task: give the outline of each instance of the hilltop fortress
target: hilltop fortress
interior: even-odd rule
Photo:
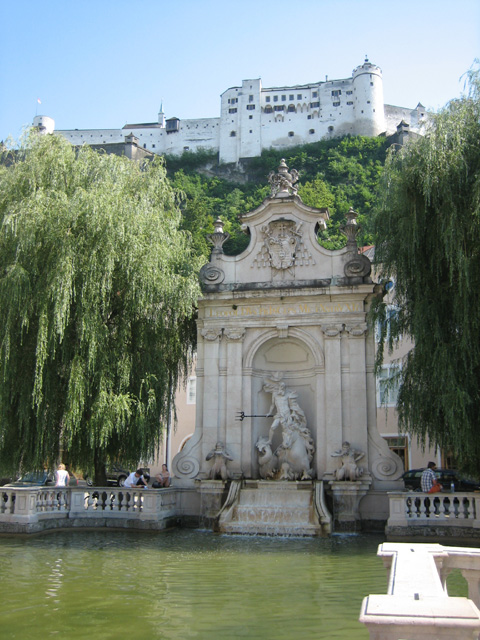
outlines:
[[[366,58],[364,63],[354,69],[350,78],[324,81],[287,87],[262,88],[261,79],[243,80],[241,86],[227,89],[221,96],[221,117],[181,120],[176,117],[166,118],[161,106],[157,122],[149,123],[127,124],[120,129],[64,130],[55,131],[74,145],[88,144],[104,146],[130,142],[151,153],[180,155],[185,151],[208,150],[218,152],[220,163],[236,163],[242,158],[259,156],[266,148],[282,149],[347,134],[371,136],[395,134],[399,128],[420,134],[425,123],[426,111],[420,103],[413,109],[398,107],[384,104],[382,70]],[[33,125],[48,133],[54,133],[54,120],[47,116],[36,116]]]

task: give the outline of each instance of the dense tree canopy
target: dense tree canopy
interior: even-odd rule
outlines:
[[[196,274],[203,261],[194,256],[190,234],[180,229],[181,215],[161,158],[143,167],[125,158],[97,153],[87,148],[75,149],[59,137],[31,135],[28,144],[0,166],[0,465],[17,469],[55,463],[61,454],[65,461],[83,469],[95,467],[97,480],[103,476],[105,463],[116,459],[133,465],[142,457],[152,457],[158,446],[162,425],[170,414],[177,381],[185,370],[195,335],[193,315],[198,291]]]
[[[266,179],[270,172],[278,169],[281,157],[285,157],[288,166],[300,171],[299,194],[306,204],[317,207],[329,207],[330,217],[327,231],[322,233],[320,240],[322,245],[329,249],[336,249],[345,245],[346,239],[339,229],[345,223],[345,215],[351,206],[359,212],[358,222],[361,228],[359,242],[364,245],[372,243],[371,222],[371,212],[375,203],[376,193],[390,141],[384,137],[373,138],[358,136],[347,136],[282,150],[264,150],[260,157],[243,160],[241,171],[218,166],[215,154],[204,152],[186,152],[180,157],[166,157],[166,166],[174,185],[183,195],[181,206],[184,215],[183,226],[194,234],[196,247],[208,257],[209,250],[204,235],[213,231],[213,222],[219,215],[225,223],[225,230],[231,234],[231,239],[224,244],[225,254],[237,255],[248,245],[248,237],[242,233],[238,216],[255,208],[271,193]]]
[[[428,134],[391,155],[387,160],[378,210],[375,216],[376,260],[381,266],[384,279],[394,279],[395,302],[399,309],[389,328],[389,348],[402,336],[410,336],[415,344],[402,363],[398,407],[400,423],[404,429],[418,435],[424,444],[427,439],[453,455],[464,469],[479,475],[480,471],[480,122],[480,86],[478,74],[470,73],[470,93],[449,103],[435,118]],[[378,303],[374,311],[377,319],[385,315],[385,303]],[[379,348],[378,363],[382,361],[384,351]]]

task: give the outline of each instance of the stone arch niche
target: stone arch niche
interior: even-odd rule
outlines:
[[[298,396],[298,403],[305,413],[307,420],[307,424],[315,441],[315,429],[317,409],[316,404],[315,383],[316,373],[316,359],[310,347],[303,341],[296,337],[275,337],[267,340],[258,347],[253,357],[250,379],[252,406],[252,416],[265,416],[271,407],[272,399],[271,394],[264,390],[265,380],[274,374],[280,373],[287,387],[296,392]],[[251,421],[251,442],[255,445],[260,437],[267,436],[273,418],[253,417]],[[252,451],[251,468],[253,477],[258,477],[258,456],[254,445]],[[273,440],[274,449],[281,443],[281,435],[279,429]]]

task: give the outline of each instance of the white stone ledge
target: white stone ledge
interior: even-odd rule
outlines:
[[[438,544],[385,543],[379,546],[378,553],[389,572],[388,595],[369,595],[363,601],[359,620],[369,628],[371,640],[407,640],[428,639],[469,640],[478,638],[480,631],[480,612],[477,607],[480,603],[480,550],[457,547],[444,547]],[[449,598],[446,586],[446,577],[453,568],[459,568],[468,582],[470,598]]]

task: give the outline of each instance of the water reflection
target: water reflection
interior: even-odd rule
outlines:
[[[158,534],[114,531],[67,531],[31,538],[0,538],[0,560],[3,599],[0,614],[2,640],[17,638],[33,640],[59,635],[74,640],[93,636],[96,640],[141,638],[145,640],[166,639],[228,640],[238,638],[284,640],[295,638],[368,639],[368,632],[357,621],[362,598],[369,593],[386,593],[387,574],[376,555],[376,548],[383,539],[373,536],[334,536],[329,539],[302,539],[220,536],[198,531],[172,531]]]

